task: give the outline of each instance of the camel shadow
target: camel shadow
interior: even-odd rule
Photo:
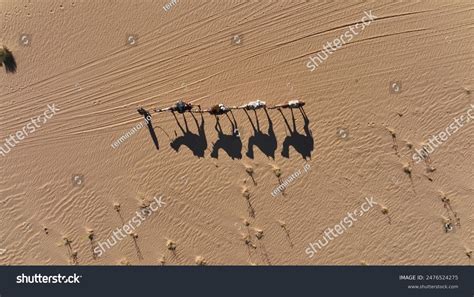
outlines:
[[[283,143],[283,148],[281,154],[284,158],[289,158],[289,150],[290,146],[294,148],[304,159],[311,158],[311,153],[314,148],[314,140],[311,132],[309,128],[309,120],[303,108],[299,108],[304,120],[304,134],[299,133],[296,128],[296,123],[293,111],[293,109],[289,109],[291,110],[293,129],[290,126],[288,122],[281,109],[278,109],[282,115],[288,129],[291,135],[287,135]]]
[[[274,131],[273,127],[273,123],[266,109],[264,109],[269,125],[268,129],[267,134],[263,133],[260,128],[258,117],[256,111],[254,110],[256,120],[256,124],[255,126],[248,112],[244,109],[245,112],[252,126],[253,130],[253,135],[249,138],[248,143],[248,147],[246,155],[251,159],[255,158],[254,157],[254,146],[258,147],[262,153],[263,153],[268,157],[275,158],[275,153],[277,146],[277,140]]]
[[[211,154],[211,158],[218,158],[219,149],[223,150],[233,159],[242,159],[242,152],[241,154],[242,147],[242,142],[238,130],[237,123],[233,114],[231,110],[231,113],[233,120],[231,120],[227,113],[225,114],[229,120],[231,124],[232,130],[232,134],[224,134],[221,127],[218,116],[216,116],[216,123],[215,128],[218,134],[218,140],[213,144],[213,148]]]
[[[177,152],[179,151],[180,147],[184,145],[190,149],[193,153],[193,155],[199,157],[199,158],[204,157],[205,150],[207,149],[207,141],[204,128],[204,118],[201,112],[201,125],[196,118],[192,112],[191,114],[198,129],[198,134],[192,133],[189,129],[187,121],[185,116],[183,113],[183,117],[185,125],[185,130],[182,126],[179,121],[174,112],[173,111],[173,115],[177,123],[183,134],[183,135],[176,138],[169,145]]]
[[[154,144],[157,150],[159,150],[159,146],[158,139],[154,130],[154,128],[151,119],[151,114],[143,108],[140,108],[136,111],[143,116],[144,116],[145,121],[147,124],[148,129],[151,136]]]

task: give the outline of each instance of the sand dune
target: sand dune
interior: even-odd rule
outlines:
[[[473,104],[473,5],[471,1],[410,2],[220,1],[179,1],[163,10],[168,1],[38,1],[0,1],[1,43],[12,51],[19,67],[14,75],[0,69],[0,139],[8,138],[46,110],[48,104],[55,104],[60,110],[0,159],[0,250],[0,264],[81,264],[186,265],[450,264],[471,265],[474,246],[474,223],[473,124],[466,124],[434,151],[427,160],[416,164],[411,156],[434,134],[444,129]],[[272,110],[257,112],[260,130],[255,133],[245,111],[234,111],[242,142],[231,137],[232,123],[222,115],[220,131],[213,116],[185,114],[190,134],[185,138],[171,113],[152,114],[152,125],[157,138],[157,150],[146,123],[114,149],[113,143],[145,119],[135,110],[142,106],[149,110],[170,105],[181,99],[207,107],[217,103],[236,105],[259,99],[271,105],[298,98],[306,101],[307,135],[303,115],[295,109],[293,137],[286,124],[293,128],[292,112]],[[310,259],[304,251],[307,247],[372,195],[378,204]],[[309,58],[360,20],[369,9],[378,19],[330,56],[312,73],[306,66]],[[98,257],[93,250],[160,194],[167,204],[147,217],[134,231]],[[283,194],[274,197],[271,193],[283,181],[306,166],[310,169],[287,185]],[[391,82],[400,83],[401,92],[391,90]],[[21,34],[26,34],[28,43],[22,44]],[[249,138],[255,145],[249,154]],[[248,113],[256,126],[254,112]],[[82,184],[73,183],[76,174]],[[213,143],[222,148],[213,152]],[[337,132],[343,127],[345,138]],[[184,127],[183,115],[177,118]],[[240,44],[232,42],[237,34]],[[285,144],[289,151],[282,155]]]

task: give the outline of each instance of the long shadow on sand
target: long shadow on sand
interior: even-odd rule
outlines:
[[[185,125],[185,130],[182,126],[179,121],[174,112],[173,111],[173,115],[177,123],[183,134],[183,135],[176,138],[169,144],[177,153],[182,145],[186,146],[192,151],[194,156],[200,157],[204,157],[205,150],[207,149],[207,141],[204,129],[204,118],[201,112],[201,125],[196,118],[192,112],[191,114],[198,129],[198,134],[195,134],[190,131],[188,125],[185,115],[183,113],[183,117]]]
[[[144,116],[145,121],[147,124],[148,129],[151,136],[154,144],[157,150],[159,150],[159,146],[158,139],[154,130],[154,128],[151,119],[151,114],[143,108],[141,108],[137,110],[140,115]]]
[[[268,129],[267,134],[263,133],[260,128],[257,112],[254,110],[256,120],[256,124],[255,126],[248,112],[244,109],[245,112],[252,126],[253,130],[253,136],[249,137],[248,144],[248,149],[246,155],[253,160],[254,156],[254,146],[256,146],[268,157],[275,158],[275,151],[277,147],[277,140],[274,131],[273,127],[273,123],[266,109],[264,109],[269,125]]]
[[[304,135],[299,133],[296,128],[296,123],[294,115],[293,109],[290,109],[292,117],[293,130],[290,126],[288,122],[281,109],[278,109],[283,117],[283,118],[290,133],[285,139],[283,143],[283,148],[281,154],[284,157],[289,158],[289,149],[291,145],[304,159],[311,158],[311,153],[314,148],[314,140],[312,136],[312,133],[309,128],[309,120],[303,108],[299,108],[304,120],[304,129],[305,133]]]
[[[229,120],[231,124],[232,128],[232,134],[224,134],[221,126],[219,121],[219,117],[216,115],[216,123],[215,128],[218,133],[218,140],[213,144],[213,148],[211,154],[211,158],[218,158],[218,153],[220,149],[224,150],[232,159],[242,159],[242,142],[238,130],[237,123],[233,114],[231,110],[230,112],[232,116],[232,121],[227,113],[226,115]]]

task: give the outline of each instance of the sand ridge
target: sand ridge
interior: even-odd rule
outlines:
[[[56,104],[61,110],[37,132],[22,140],[4,157],[0,156],[0,250],[0,264],[116,264],[189,265],[450,264],[471,265],[474,242],[473,161],[473,124],[462,128],[431,155],[429,160],[415,164],[411,157],[429,136],[443,129],[472,102],[473,74],[472,3],[468,1],[427,3],[359,2],[280,1],[240,2],[179,1],[167,11],[162,8],[170,1],[138,1],[117,3],[82,1],[0,1],[1,43],[10,47],[19,66],[15,75],[1,73],[0,96],[0,140],[19,130],[31,118],[39,115],[47,104]],[[171,113],[153,114],[151,122],[158,140],[155,144],[146,125],[114,149],[111,144],[144,119],[135,111],[140,105],[148,109],[169,106],[181,98],[207,107],[217,103],[236,105],[259,99],[272,105],[298,98],[304,100],[308,124],[297,109],[294,113],[296,131],[302,135],[307,127],[315,144],[310,157],[290,147],[286,156],[282,155],[283,143],[291,134],[285,120],[293,127],[290,111],[264,113],[257,111],[261,131],[268,136],[271,122],[274,135],[269,151],[275,154],[274,160],[256,146],[251,157],[247,156],[249,140],[255,133],[244,111],[234,111],[242,141],[241,158],[233,158],[220,149],[217,157],[212,156],[212,145],[220,138],[214,117],[196,115],[198,126],[189,114],[185,115],[191,133],[198,135],[197,155],[185,145],[176,150],[169,144],[183,134]],[[311,259],[304,253],[307,245],[317,239],[349,211],[360,206],[368,195],[380,205],[366,214],[359,222]],[[167,207],[149,216],[135,232],[97,258],[92,249],[157,195],[165,195]],[[308,57],[321,50],[321,45],[340,35],[370,9],[378,18],[352,41],[341,47],[312,73],[306,66]],[[284,195],[272,196],[271,192],[292,174],[307,165],[312,169],[285,188]],[[222,134],[232,133],[231,122],[221,116]],[[19,43],[20,34],[28,33],[32,40],[27,47]],[[391,83],[400,81],[401,91],[393,94]],[[81,185],[73,184],[73,176],[79,174],[84,178]],[[131,34],[136,37],[134,46],[126,41]],[[240,35],[241,44],[233,44],[234,35]],[[344,128],[348,136],[341,139],[339,129]]]

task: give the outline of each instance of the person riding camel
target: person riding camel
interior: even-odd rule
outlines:
[[[168,111],[182,113],[180,114],[187,112],[187,111],[191,111],[194,106],[193,104],[184,102],[185,101],[180,100],[179,101],[178,100],[174,106],[173,106],[161,109],[157,109],[154,111],[159,112]],[[197,105],[199,108],[200,110],[200,105]]]
[[[291,100],[286,103],[282,104],[278,104],[272,107],[269,108],[272,109],[289,108],[291,109],[296,108],[302,108],[305,104],[305,102],[301,100]]]

